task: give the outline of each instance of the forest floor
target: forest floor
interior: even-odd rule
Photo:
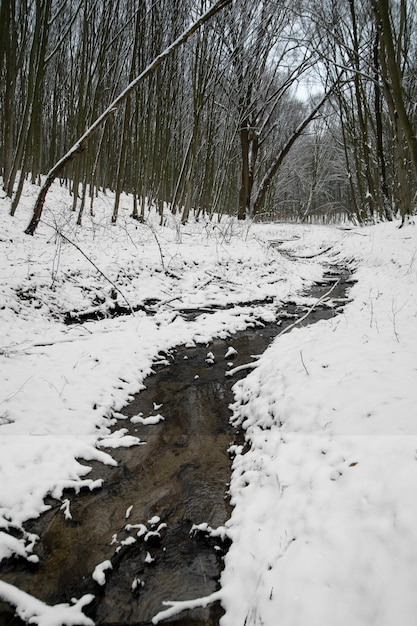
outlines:
[[[244,429],[246,445],[235,447],[230,487],[232,515],[220,531],[231,540],[219,589],[211,597],[189,600],[194,607],[219,599],[225,611],[221,626],[266,625],[315,625],[325,626],[414,624],[417,613],[417,412],[417,231],[411,226],[400,230],[397,223],[347,229],[317,226],[239,223],[232,219],[182,225],[168,213],[162,227],[152,212],[144,225],[131,221],[128,208],[122,208],[119,223],[110,227],[111,195],[101,195],[95,201],[95,217],[85,216],[83,228],[77,227],[65,189],[56,185],[49,196],[43,222],[34,238],[23,234],[36,193],[29,185],[15,219],[8,216],[9,200],[0,200],[2,227],[0,234],[0,560],[16,556],[37,567],[37,537],[26,530],[28,521],[48,509],[47,496],[62,500],[62,518],[71,519],[67,490],[101,489],[101,479],[89,477],[88,462],[114,466],[114,449],[142,444],[127,431],[121,410],[140,389],[155,363],[177,345],[205,345],[214,337],[225,337],[233,348],[233,334],[257,323],[275,321],[279,304],[290,299],[307,308],[314,302],[300,294],[333,264],[354,269],[356,283],[342,314],[309,327],[298,327],[274,340],[247,376],[235,384],[232,423]],[[0,580],[0,598],[15,607],[21,619],[41,626],[91,624],[83,609],[92,598],[86,595],[71,604],[49,605]],[[182,610],[185,603],[173,603],[153,618],[155,623]]]

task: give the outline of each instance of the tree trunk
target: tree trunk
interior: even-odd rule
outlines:
[[[353,49],[351,54],[354,73],[353,79],[356,109],[360,134],[360,141],[357,147],[359,151],[359,156],[357,169],[358,173],[364,170],[364,176],[367,188],[365,192],[362,196],[362,201],[367,209],[366,214],[368,218],[373,216],[376,206],[375,198],[376,192],[372,172],[369,140],[368,117],[367,105],[364,93],[360,69],[360,48],[358,38],[358,30],[355,11],[354,0],[349,0],[350,9],[352,24]],[[363,163],[363,168],[359,167]]]
[[[27,92],[26,100],[22,118],[20,121],[20,128],[18,140],[7,182],[6,187],[7,194],[11,197],[13,192],[13,188],[17,172],[22,166],[26,149],[30,140],[32,121],[33,123],[33,110],[35,106],[40,105],[41,98],[39,93],[43,75],[46,47],[49,16],[52,0],[36,0],[36,17],[29,62],[29,70]]]
[[[373,57],[375,71],[374,76],[374,106],[375,120],[376,142],[377,155],[380,174],[380,178],[382,207],[381,208],[382,216],[388,220],[392,220],[392,211],[389,205],[390,203],[386,167],[386,162],[384,149],[383,134],[382,109],[380,79],[379,75],[380,71],[380,48],[379,43],[380,35],[377,31],[374,42]]]
[[[238,219],[242,220],[246,219],[249,209],[250,196],[249,183],[249,131],[248,127],[249,123],[247,119],[242,122],[240,130],[241,158],[240,186],[239,193]]]
[[[6,191],[6,182],[9,178],[12,165],[13,143],[13,139],[15,124],[15,108],[14,103],[17,74],[16,52],[17,44],[17,35],[15,29],[15,2],[6,2],[0,3],[0,74],[5,76],[3,115],[2,134],[0,144],[2,147],[2,154],[0,154],[0,163],[2,163],[3,186]]]
[[[387,79],[395,106],[400,126],[408,143],[415,176],[417,178],[417,138],[412,125],[411,119],[406,110],[404,98],[404,90],[402,82],[402,73],[398,57],[396,53],[390,15],[390,9],[388,0],[372,0],[373,10],[380,28],[382,49],[385,54],[387,70]]]

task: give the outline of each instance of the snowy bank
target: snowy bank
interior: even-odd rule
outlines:
[[[180,226],[169,214],[163,227],[157,224],[157,217],[150,212],[147,224],[137,224],[122,208],[119,225],[109,226],[110,195],[101,194],[96,200],[94,217],[86,216],[83,228],[76,227],[67,191],[56,183],[48,197],[43,221],[34,238],[23,234],[37,189],[26,185],[23,199],[15,218],[10,218],[8,199],[0,200],[2,227],[0,238],[1,275],[0,291],[0,560],[16,555],[35,563],[37,537],[25,531],[25,522],[46,510],[45,497],[53,495],[66,518],[69,507],[64,490],[99,489],[102,481],[89,479],[89,461],[113,465],[112,448],[143,443],[126,435],[118,412],[141,387],[154,362],[178,344],[206,343],[214,336],[225,336],[264,319],[273,319],[279,301],[295,294],[323,274],[319,262],[293,261],[268,244],[270,240],[294,238],[293,229],[282,226],[243,225],[231,219]],[[324,228],[322,237],[313,236],[306,226],[296,230],[308,249],[318,253],[332,231]],[[214,306],[221,307],[216,312],[199,315],[194,321],[187,321],[180,311]],[[101,319],[66,325],[67,318],[91,311]],[[109,314],[115,304],[136,310],[135,314],[112,318]],[[249,303],[259,301],[255,309]]]
[[[64,489],[99,489],[102,481],[89,479],[89,460],[114,465],[113,448],[144,443],[126,434],[119,411],[143,385],[153,363],[178,344],[207,343],[211,337],[227,335],[263,319],[273,319],[280,300],[292,298],[310,282],[321,277],[324,263],[353,264],[357,281],[343,315],[284,335],[272,344],[249,375],[235,386],[234,423],[244,426],[247,442],[244,449],[235,448],[231,493],[234,510],[225,530],[232,540],[218,592],[212,597],[189,601],[199,607],[219,597],[226,611],[221,626],[318,624],[325,626],[414,624],[417,611],[414,589],[417,581],[417,458],[417,433],[415,413],[417,402],[417,280],[417,235],[414,228],[398,230],[395,223],[348,231],[325,227],[243,224],[228,220],[180,226],[171,215],[161,227],[150,213],[147,224],[136,224],[122,208],[119,225],[108,225],[112,196],[101,195],[96,201],[95,218],[86,216],[83,228],[76,227],[65,190],[56,185],[48,197],[44,222],[33,239],[23,234],[35,196],[30,186],[15,219],[8,216],[8,200],[1,199],[0,358],[0,560],[15,555],[35,563],[37,537],[26,532],[24,522],[43,513],[48,494],[56,498],[65,518],[70,512]],[[77,604],[49,607],[8,584],[0,583],[0,597],[14,606],[21,617],[38,624],[90,623],[81,610],[90,597],[81,598]],[[203,313],[190,322],[180,312],[214,305],[220,307],[215,313]],[[66,325],[64,320],[89,311],[103,319]],[[136,310],[136,314],[112,318],[109,314],[115,304]],[[166,597],[169,606],[155,622],[185,607]]]
[[[417,234],[414,228],[398,230],[395,224],[386,224],[344,233],[336,247],[340,261],[354,259],[358,266],[352,300],[340,317],[297,330],[276,340],[262,356],[256,369],[235,386],[234,422],[245,429],[248,451],[239,450],[234,461],[231,493],[234,510],[227,529],[233,541],[222,578],[223,603],[227,612],[221,626],[252,625],[316,625],[325,626],[414,624],[417,613],[417,533],[415,521],[417,514],[417,258]]]

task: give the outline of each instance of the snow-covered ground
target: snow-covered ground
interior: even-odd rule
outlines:
[[[94,459],[113,465],[112,450],[117,445],[133,446],[139,442],[126,434],[117,412],[141,386],[159,354],[179,344],[204,343],[252,324],[255,319],[271,319],[277,303],[300,292],[310,282],[321,277],[324,263],[354,263],[357,281],[351,292],[352,300],[341,316],[279,337],[262,356],[256,368],[235,387],[234,421],[245,428],[249,451],[235,450],[231,492],[234,509],[226,530],[233,542],[226,559],[218,598],[226,610],[221,626],[329,625],[414,624],[417,614],[417,600],[414,592],[417,581],[417,349],[417,236],[414,228],[388,224],[347,231],[325,227],[243,224],[227,219],[182,226],[168,213],[163,227],[152,213],[144,226],[129,220],[129,209],[123,209],[118,226],[110,226],[111,194],[96,199],[94,219],[86,215],[84,227],[77,229],[65,189],[56,185],[48,197],[44,221],[34,238],[23,234],[35,196],[30,186],[15,218],[8,217],[8,200],[1,200],[0,349],[0,560],[14,554],[33,560],[36,538],[25,532],[25,521],[42,513],[47,493],[61,499],[64,488],[100,488],[100,481],[91,481],[84,462]],[[50,625],[92,623],[81,614],[88,597],[71,606],[49,607],[0,580],[0,597],[11,603],[27,622]],[[63,322],[70,312],[104,312],[116,302],[137,311],[132,315],[68,325]],[[178,311],[214,305],[235,305],[186,322]],[[273,303],[250,307],[248,302],[272,297]],[[278,248],[267,243],[285,240]],[[184,607],[179,602],[168,613]]]
[[[222,580],[225,617],[221,626],[273,624],[323,626],[416,624],[417,614],[417,305],[417,237],[414,227],[398,230],[394,224],[385,224],[344,234],[337,244],[340,258],[357,259],[357,283],[351,292],[353,301],[338,318],[296,330],[274,342],[260,360],[259,367],[235,387],[234,420],[244,426],[251,451],[235,457],[231,499],[235,507],[227,529],[233,541]]]

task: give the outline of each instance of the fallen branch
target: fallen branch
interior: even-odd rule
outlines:
[[[256,360],[250,363],[241,365],[234,368],[230,370],[226,371],[225,375],[228,376],[232,376],[241,371],[243,371],[251,369],[255,369],[258,363],[260,357],[259,356]]]
[[[334,246],[332,245],[325,249],[320,251],[320,252],[310,255],[294,255],[287,251],[281,251],[279,252],[284,252],[289,258],[294,259],[309,259],[317,257],[322,255],[325,254],[331,250]]]
[[[283,329],[280,333],[276,336],[274,341],[300,324],[312,313],[312,311],[330,295],[341,281],[340,277],[326,293],[322,296],[308,309],[306,313],[291,324]],[[249,369],[254,369],[257,367],[260,357],[258,357],[254,362],[242,365],[232,369],[226,372],[225,376],[232,376],[237,373]],[[304,367],[305,367],[304,362],[303,363]]]
[[[341,281],[340,277],[330,289],[313,304],[302,317],[298,318],[295,322],[286,327],[277,335],[276,339],[277,339],[294,328],[300,324],[311,314],[313,310],[329,296],[339,284]]]
[[[152,618],[152,624],[157,624],[161,621],[165,620],[170,617],[172,617],[183,611],[201,607],[205,608],[211,604],[222,599],[222,594],[221,589],[207,596],[195,599],[179,601],[163,601],[162,604],[171,608],[161,611]]]
[[[45,224],[54,229],[57,234],[61,237],[68,243],[77,249],[97,271],[107,282],[113,286],[113,287],[121,296],[126,303],[132,315],[135,315],[134,309],[123,293],[120,289],[111,279],[106,276],[103,272],[79,246],[60,231],[57,227],[50,224],[44,222]]]

